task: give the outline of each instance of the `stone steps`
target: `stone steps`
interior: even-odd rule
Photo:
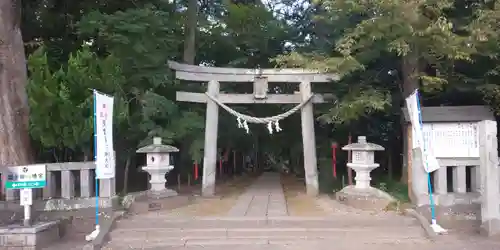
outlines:
[[[370,217],[364,216],[350,216],[346,217],[342,216],[328,217],[272,217],[265,218],[259,217],[233,217],[211,218],[175,219],[170,218],[154,217],[147,218],[141,216],[140,218],[131,218],[117,222],[117,229],[124,229],[131,228],[137,230],[146,229],[150,228],[154,225],[160,228],[181,228],[185,229],[210,228],[268,228],[276,227],[293,228],[335,228],[372,227],[386,228],[393,227],[405,227],[418,226],[418,222],[413,218],[398,216],[374,216]]]
[[[420,238],[420,228],[384,228],[381,230],[374,230],[374,228],[351,228],[347,229],[337,228],[245,228],[229,229],[223,228],[201,229],[186,229],[164,228],[150,228],[141,230],[118,230],[111,232],[109,236],[111,239],[130,240],[141,237],[152,240],[157,239],[181,239],[185,240],[194,239],[216,239],[247,238],[251,239],[256,238],[264,238],[268,239],[275,238],[339,238],[368,234],[372,237],[383,239],[388,237],[393,239],[393,235],[398,235],[398,237],[406,237],[410,238],[415,237]]]
[[[420,243],[412,242],[406,242],[370,243],[355,241],[312,240],[297,240],[292,242],[284,240],[285,241],[246,241],[246,245],[230,243],[225,244],[212,244],[205,242],[193,242],[189,244],[183,245],[157,243],[145,244],[138,247],[123,245],[112,247],[104,247],[103,250],[139,249],[148,250],[221,250],[227,247],[233,250],[302,250],[306,249],[317,250],[330,250],[332,249],[339,250],[402,250],[400,249],[409,250],[474,250],[478,249],[485,250],[497,250],[499,245],[491,244],[479,244],[475,243],[469,244],[461,242],[456,243],[443,244],[429,241]]]
[[[149,248],[164,247],[214,246],[217,245],[222,246],[233,245],[237,246],[248,245],[279,245],[320,241],[336,242],[337,243],[355,242],[358,244],[393,244],[401,242],[410,243],[426,243],[427,241],[418,231],[410,230],[365,230],[343,231],[339,230],[335,231],[315,230],[308,229],[303,231],[284,229],[277,229],[272,231],[259,229],[235,230],[226,230],[213,229],[205,231],[157,231],[152,234],[143,234],[140,232],[117,232],[110,236],[110,245],[112,249],[141,248],[145,249]]]
[[[334,220],[322,218],[272,218],[257,220],[253,218],[246,217],[242,218],[235,218],[194,220],[154,221],[150,219],[132,222],[128,220],[118,223],[116,228],[109,235],[110,241],[107,245],[108,249],[186,249],[199,246],[236,246],[240,247],[254,245],[290,245],[309,242],[321,242],[326,245],[328,241],[343,244],[351,241],[358,245],[369,244],[385,244],[402,242],[409,243],[423,243],[427,241],[420,226],[411,220],[404,220],[403,216],[396,223],[380,219],[354,223],[352,219],[344,219],[342,223],[338,223]]]
[[[360,249],[367,250],[365,249],[376,250],[374,249],[386,250],[390,249],[394,250],[409,249],[406,247],[401,248],[402,245],[413,246],[415,250],[422,250],[422,244],[425,245],[423,249],[430,250],[426,247],[430,242],[426,240],[416,240],[412,241],[407,239],[398,241],[391,239],[381,240],[368,242],[364,241],[357,241],[353,240],[349,241],[338,239],[297,239],[293,240],[289,239],[274,239],[270,240],[264,239],[257,239],[236,238],[220,240],[218,239],[206,240],[189,240],[185,241],[179,240],[150,241],[122,242],[104,247],[103,249],[143,249],[152,250],[195,249],[221,249],[221,247],[227,247],[247,250],[247,248],[252,247],[259,246],[259,248],[271,249],[275,250],[278,247],[291,247],[295,246],[297,250],[302,250],[312,248],[316,245],[322,245],[322,248],[315,248],[319,250],[325,250],[334,249],[339,250],[343,249],[348,250]],[[437,250],[444,250],[441,248],[434,248]],[[451,248],[455,250],[462,248]],[[296,246],[302,246],[300,248]]]
[[[348,208],[339,204],[327,204],[335,212],[322,214],[321,217],[306,217],[290,216],[278,175],[267,173],[258,178],[244,193],[240,195],[231,209],[221,217],[191,217],[171,212],[153,212],[125,218],[117,222],[114,230],[108,234],[110,240],[104,249],[192,250],[197,249],[219,249],[230,246],[232,250],[267,249],[271,250],[288,249],[302,250],[315,248],[320,250],[335,249],[356,249],[387,250],[388,244],[409,244],[419,245],[428,243],[423,230],[417,221],[413,218],[401,216],[392,212],[382,212],[374,213]],[[379,246],[384,248],[373,248]]]

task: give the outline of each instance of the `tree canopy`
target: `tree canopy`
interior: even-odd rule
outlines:
[[[134,150],[159,135],[166,142],[180,147],[182,156],[176,166],[179,172],[190,172],[192,161],[202,161],[205,119],[205,106],[175,102],[175,91],[206,92],[204,84],[177,81],[166,63],[170,60],[210,66],[252,68],[301,67],[342,75],[342,80],[318,86],[314,91],[335,94],[335,103],[317,106],[315,110],[318,121],[317,138],[320,157],[328,158],[331,141],[346,142],[348,133],[369,135],[374,141],[399,151],[401,110],[404,98],[416,88],[423,89],[423,105],[489,105],[496,113],[500,112],[499,56],[500,50],[500,10],[495,1],[431,0],[386,0],[374,1],[356,0],[190,1],[160,0],[128,1],[80,1],[70,5],[55,0],[39,1],[22,1],[21,27],[28,66],[28,80],[25,88],[29,102],[29,132],[38,161],[64,161],[89,159],[92,151],[92,88],[115,96],[115,146],[120,163],[135,159]],[[296,158],[300,149],[300,117],[292,116],[283,123],[284,132],[268,137],[265,127],[252,126],[250,136],[237,128],[235,118],[221,111],[219,142],[220,148],[248,152],[260,145],[260,150],[273,151],[280,157]],[[275,115],[289,109],[288,105],[263,106],[249,105],[234,107],[240,112],[255,116]],[[221,91],[247,94],[252,91],[251,85],[223,84]],[[281,93],[292,93],[297,85],[277,84]],[[398,161],[400,152],[394,151],[390,157]]]

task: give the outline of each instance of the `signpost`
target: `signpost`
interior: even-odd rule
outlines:
[[[8,171],[7,178],[5,185],[6,185],[6,189],[20,189],[25,188],[29,189],[34,188],[42,188],[46,186],[46,165],[39,164],[41,165],[34,165],[18,166],[8,167],[7,170]]]
[[[44,188],[46,185],[46,165],[40,164],[36,165],[17,166],[7,167],[7,179],[5,185],[7,189],[20,189],[20,205],[24,207],[24,226],[31,226],[30,216],[31,218],[32,192],[32,188]]]

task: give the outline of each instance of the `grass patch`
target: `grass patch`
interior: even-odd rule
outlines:
[[[412,207],[408,194],[408,188],[407,184],[391,179],[387,177],[378,178],[374,183],[374,187],[375,187],[393,196],[396,200],[388,205],[385,209],[387,211],[393,211],[400,212],[404,211],[404,209]]]
[[[346,174],[342,172],[337,172],[337,178],[334,178],[331,164],[330,159],[320,158],[319,161],[320,162],[319,167],[318,179],[320,192],[326,194],[332,194],[340,190],[346,186],[347,181]]]
[[[408,186],[405,184],[385,177],[380,179],[374,183],[374,186],[379,189],[389,194],[399,201],[401,203],[409,203],[410,201],[409,197],[408,196]]]

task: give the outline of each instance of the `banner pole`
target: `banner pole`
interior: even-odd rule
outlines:
[[[96,98],[97,100],[96,95],[97,91],[93,89],[93,112],[94,120],[93,124],[94,136],[94,152],[95,176],[95,196],[96,202],[95,213],[95,230],[90,233],[90,234],[85,236],[86,241],[92,241],[98,236],[100,232],[99,219],[99,181],[97,171],[98,171],[97,162],[97,117],[96,113],[97,111]]]
[[[424,158],[424,162],[427,174],[428,190],[429,194],[429,198],[431,213],[431,227],[434,232],[438,234],[446,233],[447,230],[443,228],[439,225],[437,223],[435,208],[435,204],[433,196],[433,190],[431,180],[431,172],[428,171],[429,167],[428,161],[426,158],[426,153],[428,149],[426,147],[425,138],[422,142],[423,145],[422,156]],[[420,100],[420,94],[417,88],[416,93],[416,98],[418,114],[419,123],[423,135],[423,123],[421,107]]]
[[[94,104],[93,106],[94,112],[94,160],[96,165],[95,180],[95,187],[96,203],[96,207],[95,212],[96,218],[95,222],[97,227],[99,224],[99,181],[97,171],[98,167],[97,166],[97,119],[97,105],[96,107],[97,101],[96,94],[96,90],[94,90],[93,94]]]

